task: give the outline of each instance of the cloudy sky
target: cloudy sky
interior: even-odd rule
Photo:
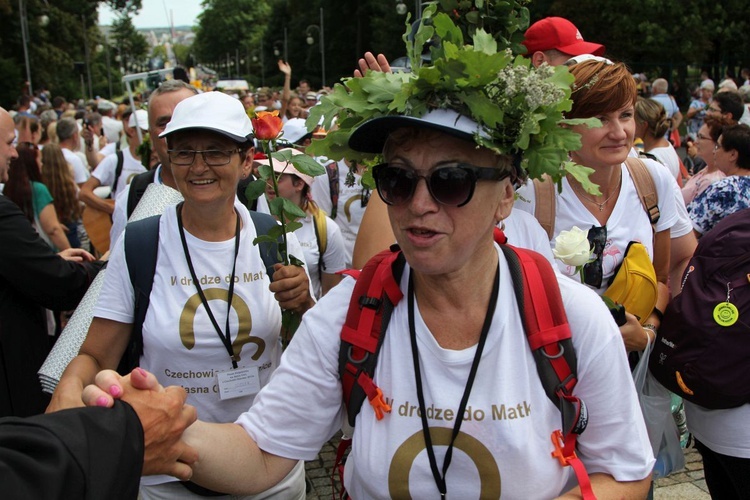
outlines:
[[[133,18],[133,23],[136,28],[143,28],[166,27],[170,26],[169,15],[173,16],[175,26],[194,25],[197,21],[197,17],[202,10],[201,4],[203,0],[142,0],[142,8],[137,16]],[[115,13],[103,4],[100,4],[99,11],[99,23],[102,25],[110,25],[115,18]]]

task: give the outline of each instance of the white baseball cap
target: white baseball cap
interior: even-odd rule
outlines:
[[[128,122],[128,126],[132,128],[136,126],[136,122],[140,129],[145,131],[149,129],[148,118],[148,114],[146,110],[139,109],[131,114]]]
[[[295,175],[301,179],[309,186],[311,186],[313,182],[313,177],[302,173],[297,170],[291,162],[286,162],[275,159],[274,158],[273,165],[274,172]],[[292,156],[302,155],[305,153],[293,148],[286,148],[279,150],[279,152],[290,151]],[[255,161],[262,165],[270,165],[270,159],[260,159]]]
[[[192,96],[178,103],[173,112],[171,120],[159,137],[165,137],[177,131],[192,129],[199,129],[213,131],[229,138],[236,142],[241,143],[248,141],[253,132],[251,121],[247,115],[244,107],[240,101],[222,92],[212,91]]]
[[[290,118],[282,127],[283,134],[281,138],[293,144],[296,144],[307,135],[312,135],[312,133],[307,131],[306,120],[301,118]]]

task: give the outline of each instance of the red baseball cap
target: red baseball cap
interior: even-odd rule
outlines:
[[[525,39],[523,43],[527,50],[527,55],[539,51],[555,49],[565,54],[576,56],[584,54],[590,54],[600,56],[604,54],[605,49],[603,45],[584,41],[583,37],[575,25],[566,19],[558,17],[547,17],[531,25],[525,33]]]

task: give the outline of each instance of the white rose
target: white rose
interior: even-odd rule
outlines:
[[[575,226],[569,231],[561,231],[555,239],[555,247],[553,251],[554,256],[565,264],[576,267],[582,266],[590,261],[591,253],[591,247],[587,237],[588,231],[584,231]]]

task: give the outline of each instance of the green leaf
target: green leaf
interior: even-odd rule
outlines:
[[[482,29],[478,29],[475,33],[473,37],[473,42],[474,50],[485,53],[485,54],[492,55],[497,53],[497,42],[492,35],[486,32]]]
[[[585,191],[593,195],[600,195],[601,193],[598,185],[590,181],[589,176],[595,170],[572,162],[566,162],[564,165],[564,169],[577,180],[580,182]]]
[[[265,189],[267,184],[265,180],[261,179],[258,179],[248,184],[245,190],[245,195],[248,200],[254,200],[258,198],[265,193]]]
[[[258,173],[261,178],[265,181],[270,180],[271,178],[274,174],[272,167],[269,165],[260,165],[258,168]]]
[[[302,223],[298,221],[294,220],[295,221],[290,221],[285,223],[286,232],[288,233],[292,233],[294,232],[302,227]]]
[[[293,255],[289,255],[290,264],[293,265],[297,266],[302,267],[304,266],[304,262],[295,256]]]
[[[326,172],[324,167],[314,159],[306,154],[296,155],[291,157],[291,162],[298,171],[302,173],[313,177],[325,174]]]
[[[276,200],[280,199],[282,202],[283,211],[287,214],[290,214],[294,218],[300,217],[303,218],[306,216],[305,212],[297,205],[289,199],[282,197],[277,197]],[[286,232],[292,232],[287,227]]]

